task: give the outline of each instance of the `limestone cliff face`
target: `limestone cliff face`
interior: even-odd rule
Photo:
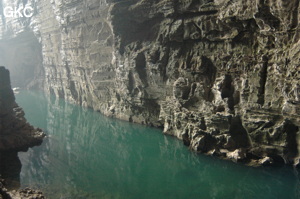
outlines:
[[[299,135],[300,117],[299,31],[298,26],[299,1],[290,1],[286,3],[280,0],[266,1],[262,0],[258,1],[247,0],[239,1],[204,1],[183,0],[171,1],[144,1],[118,3],[113,6],[111,13],[111,19],[114,32],[116,49],[116,72],[117,82],[115,103],[110,107],[117,116],[124,113],[124,107],[128,107],[129,116],[132,121],[148,123],[163,122],[164,132],[182,138],[184,143],[196,151],[226,156],[236,160],[247,158],[260,159],[259,163],[266,164],[274,160],[294,163],[298,162],[300,139]]]
[[[286,1],[280,0],[243,0],[239,1],[223,0],[136,0],[121,1],[89,0],[84,1],[72,0],[65,1],[61,0],[30,0],[21,3],[35,6],[36,11],[33,17],[21,24],[19,20],[2,17],[2,41],[15,38],[23,32],[30,31],[41,45],[42,53],[42,69],[44,76],[44,87],[47,92],[85,106],[90,106],[106,115],[130,121],[164,128],[164,132],[180,138],[195,151],[214,154],[237,160],[248,158],[257,160],[264,165],[274,160],[297,164],[299,160],[300,95],[299,52],[299,0]],[[18,5],[19,1],[3,0],[3,6],[11,4]],[[6,35],[10,29],[12,34]]]

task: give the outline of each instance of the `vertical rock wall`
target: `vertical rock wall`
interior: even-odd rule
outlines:
[[[292,1],[286,2],[278,0],[270,1],[230,1],[226,0],[208,1],[179,0],[175,1],[145,1],[131,1],[121,2],[114,5],[111,12],[111,18],[115,39],[117,63],[116,68],[117,85],[115,102],[111,109],[117,117],[127,112],[131,121],[150,124],[154,124],[158,121],[163,122],[164,132],[182,139],[184,143],[196,151],[224,156],[235,160],[248,159],[256,159],[259,164],[270,164],[273,160],[297,164],[299,155],[300,98],[299,35],[298,23],[299,13],[299,1]]]
[[[37,38],[42,47],[45,90],[58,96],[82,105],[92,107],[106,115],[126,120],[164,128],[164,132],[182,139],[186,145],[197,151],[214,154],[237,160],[242,159],[254,159],[265,165],[274,160],[297,164],[299,155],[300,98],[299,67],[299,0],[286,1],[280,0],[244,0],[240,1],[222,0],[131,0],[127,1],[83,0],[67,0],[40,1],[30,0],[22,3],[35,6],[36,12],[22,27],[16,19],[2,19],[2,40],[8,31],[12,30],[12,37],[27,29],[31,30]],[[3,0],[3,4],[21,4],[21,2]]]
[[[40,19],[48,18],[49,20],[42,21],[39,26],[41,34],[41,41],[43,45],[43,53],[44,57],[43,64],[46,76],[45,81],[47,91],[61,97],[85,106],[91,106],[98,110],[106,108],[107,104],[110,100],[110,93],[108,88],[114,88],[114,72],[111,66],[111,61],[113,57],[113,38],[109,22],[107,21],[108,5],[103,1],[54,1],[50,2],[45,0],[38,3],[41,12],[37,17]]]

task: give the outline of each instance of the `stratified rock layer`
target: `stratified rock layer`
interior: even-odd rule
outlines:
[[[111,1],[100,0],[86,1],[71,0],[39,1],[32,0],[22,4],[35,5],[36,11],[35,15],[22,25],[15,19],[2,19],[2,39],[14,37],[23,30],[31,29],[42,45],[43,63],[45,74],[45,90],[58,96],[85,106],[93,107],[106,115],[130,121],[164,128],[164,132],[178,137],[195,151],[219,155],[236,160],[254,159],[261,164],[268,164],[274,161],[297,164],[299,160],[300,93],[299,54],[299,0],[286,1],[278,0],[245,0],[241,1],[221,0],[145,0]],[[4,5],[17,4],[17,1],[4,1]],[[9,29],[13,34],[7,35]]]

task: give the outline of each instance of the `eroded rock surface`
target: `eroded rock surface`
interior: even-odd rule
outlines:
[[[6,182],[2,179],[0,179],[0,199],[45,199],[45,198],[42,193],[43,192],[33,190],[29,188],[27,188],[17,191],[16,190],[10,191],[7,190],[4,185],[5,183]]]
[[[26,151],[30,147],[41,144],[44,136],[45,136],[41,129],[37,129],[32,126],[28,123],[24,117],[24,112],[21,107],[16,104],[14,94],[10,84],[9,71],[4,68],[5,67],[0,66],[0,152],[9,151]],[[1,161],[1,155],[0,157],[0,163]]]
[[[43,198],[41,193],[29,189],[17,191],[11,191],[11,189],[18,189],[20,185],[19,177],[21,170],[21,163],[17,155],[18,151],[27,151],[29,147],[40,145],[45,135],[41,129],[37,129],[32,126],[28,123],[24,117],[24,112],[21,107],[19,107],[15,101],[15,97],[13,91],[11,87],[10,80],[9,71],[2,66],[0,66],[0,177],[6,178],[6,182],[10,186],[5,188],[5,182],[0,178],[0,198],[6,199],[31,198]],[[10,192],[6,189],[7,188],[10,188]]]
[[[64,1],[30,0],[22,3],[36,6],[36,14],[21,25],[16,19],[2,18],[2,39],[6,39],[5,34],[9,29],[13,32],[9,38],[27,29],[32,30],[42,45],[43,65],[45,73],[45,90],[56,95],[84,106],[89,106],[109,116],[125,120],[164,128],[164,133],[176,136],[192,149],[196,151],[223,156],[237,161],[252,159],[264,165],[276,161],[297,165],[299,161],[300,92],[299,55],[299,0],[286,1],[278,0],[244,0],[240,1],[222,0],[149,0],[107,1],[103,0],[83,1],[74,0]],[[13,3],[17,5],[17,1],[3,0],[5,6]]]

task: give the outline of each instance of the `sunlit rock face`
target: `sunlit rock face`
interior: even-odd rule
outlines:
[[[297,164],[299,139],[300,111],[299,53],[298,6],[298,1],[242,1],[169,1],[145,1],[117,3],[111,8],[111,22],[114,31],[116,64],[116,97],[111,107],[114,115],[121,116],[126,113],[131,121],[152,124],[161,121],[164,127],[164,132],[182,139],[186,145],[190,146],[193,150],[223,156],[237,161],[247,159],[256,159],[259,164],[271,164],[273,160]],[[271,157],[267,161],[263,161],[263,157]]]
[[[299,154],[300,99],[299,66],[299,2],[295,0],[286,1],[278,0],[245,0],[241,1],[219,0],[149,0],[107,1],[103,0],[83,1],[74,0],[64,1],[30,0],[21,4],[35,5],[36,13],[22,25],[15,19],[2,18],[2,39],[9,29],[13,32],[10,37],[14,37],[26,29],[31,30],[41,45],[45,88],[47,92],[85,106],[93,107],[106,115],[130,121],[164,128],[164,132],[178,137],[194,150],[201,152],[219,155],[236,160],[253,159],[262,164],[268,164],[275,160],[297,165]],[[3,4],[16,4],[20,1],[3,0]]]

